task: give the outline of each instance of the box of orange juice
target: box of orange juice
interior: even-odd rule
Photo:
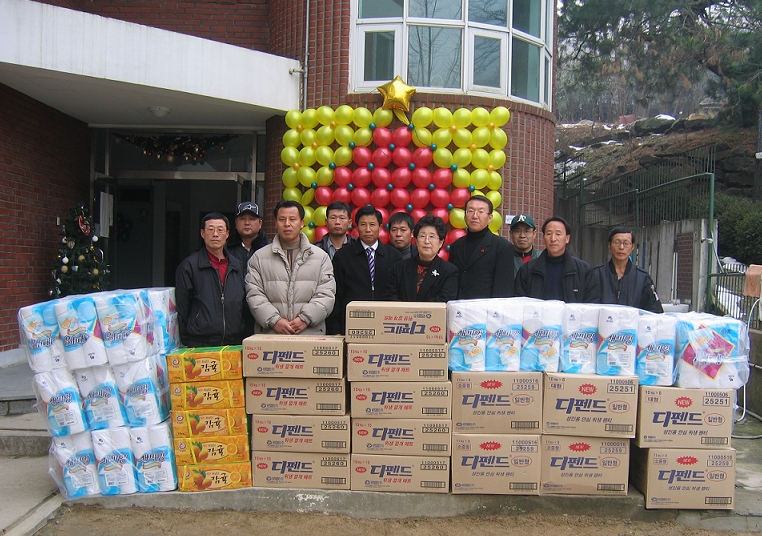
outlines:
[[[221,463],[230,463],[250,460],[248,434],[234,436],[179,438],[174,438],[174,451],[177,465]]]
[[[171,383],[192,382],[238,379],[242,378],[242,345],[232,346],[201,348],[187,348],[179,349],[167,355],[167,370],[168,378]]]
[[[217,408],[228,408],[245,407],[243,380],[214,381],[179,383],[170,386],[172,410],[187,410]]]
[[[247,462],[212,464],[207,463],[192,465],[177,465],[178,490],[188,492],[244,488],[252,486],[251,464]]]
[[[211,409],[200,408],[196,410],[180,411],[172,411],[171,420],[174,438],[221,436],[231,436],[247,434],[248,429],[245,408]]]

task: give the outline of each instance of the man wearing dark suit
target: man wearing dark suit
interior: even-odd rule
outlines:
[[[382,214],[369,204],[356,211],[355,221],[360,239],[346,245],[337,251],[333,259],[334,273],[337,289],[334,310],[327,322],[327,334],[345,334],[345,313],[347,304],[353,301],[365,301],[382,300],[388,284],[391,267],[402,258],[400,253],[392,247],[382,244],[378,239],[382,221]]]
[[[468,233],[451,244],[448,260],[459,269],[459,284],[458,299],[467,299],[509,297],[514,296],[514,285],[513,266],[514,250],[512,244],[505,239],[493,234],[488,226],[492,217],[493,206],[489,199],[480,195],[472,196],[466,203],[465,210]]]

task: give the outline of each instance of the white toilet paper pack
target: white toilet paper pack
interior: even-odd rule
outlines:
[[[520,362],[520,370],[525,371],[557,372],[559,366],[564,302],[555,300],[527,302],[523,309],[522,336],[522,346]]]
[[[130,428],[130,435],[133,453],[135,458],[138,487],[138,492],[150,492],[171,491],[177,488],[176,466],[169,420],[163,423],[146,427]]]
[[[677,319],[668,315],[645,313],[640,316],[638,323],[637,348],[636,366],[635,370],[641,385],[672,386],[675,380],[675,347]]]
[[[153,315],[149,307],[141,297],[139,291],[120,291],[104,292],[93,295],[109,363],[113,366],[141,360],[155,353],[154,344],[154,332]]]
[[[537,301],[530,298],[506,298],[485,300],[487,337],[485,371],[519,371],[522,340],[523,308],[525,304],[531,301]]]
[[[175,301],[175,291],[174,287],[159,287],[144,289],[141,294],[150,306],[153,312],[155,319],[154,327],[155,341],[158,348],[158,353],[165,354],[170,353],[179,346],[179,327],[177,316]]]
[[[83,399],[85,412],[89,428],[95,430],[106,428],[115,428],[128,425],[126,414],[112,369],[108,365],[77,370],[75,374],[80,393]]]
[[[635,365],[637,346],[637,337],[639,310],[633,307],[609,305],[600,307],[598,324],[599,344],[596,369],[597,374],[615,376],[635,376]]]
[[[63,298],[55,302],[54,306],[59,326],[59,336],[63,343],[65,360],[70,371],[108,363],[106,349],[103,342],[101,328],[98,318],[94,300],[90,295]]]
[[[76,434],[58,437],[53,439],[50,451],[52,456],[49,472],[56,481],[63,496],[68,499],[73,499],[100,494],[100,490],[95,456],[89,431]]]
[[[598,329],[599,305],[589,304],[565,304],[562,325],[562,345],[560,361],[560,372],[583,374],[595,374],[598,348]]]
[[[25,349],[28,362],[33,372],[44,372],[59,368],[66,368],[63,343],[59,337],[59,327],[55,311],[55,301],[51,301],[20,308],[17,314],[21,339],[21,346]]]
[[[134,457],[128,428],[114,428],[92,431],[92,437],[93,449],[95,454],[100,487],[102,495],[122,495],[131,494],[137,492]]]
[[[481,300],[455,300],[447,303],[447,314],[449,349],[449,370],[466,371],[486,371],[486,353],[487,331],[486,307]]]
[[[132,427],[146,426],[157,424],[165,420],[168,416],[167,395],[162,391],[167,391],[159,377],[159,371],[156,357],[153,356],[137,362],[113,367],[117,385],[122,395],[128,421]]]
[[[88,429],[86,418],[83,410],[81,397],[75,380],[71,372],[66,369],[56,369],[51,371],[36,374],[33,379],[33,387],[38,399],[38,408],[40,412],[46,415],[48,429],[53,437],[65,436],[82,432]]]

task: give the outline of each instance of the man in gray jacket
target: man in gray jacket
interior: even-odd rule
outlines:
[[[332,264],[328,254],[318,247],[311,244],[301,230],[304,225],[304,208],[297,201],[283,200],[276,205],[274,212],[277,233],[272,243],[260,249],[249,259],[247,274],[245,278],[247,302],[250,309],[262,331],[270,331],[280,334],[325,334],[325,318],[333,311],[336,289]]]

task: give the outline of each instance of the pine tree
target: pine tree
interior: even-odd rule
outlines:
[[[51,297],[56,298],[76,294],[86,294],[107,289],[109,271],[104,259],[103,251],[95,247],[99,238],[93,231],[93,223],[87,209],[81,203],[69,209],[61,225],[62,232],[61,245],[58,250],[56,269],[52,273],[52,284],[50,292]]]

